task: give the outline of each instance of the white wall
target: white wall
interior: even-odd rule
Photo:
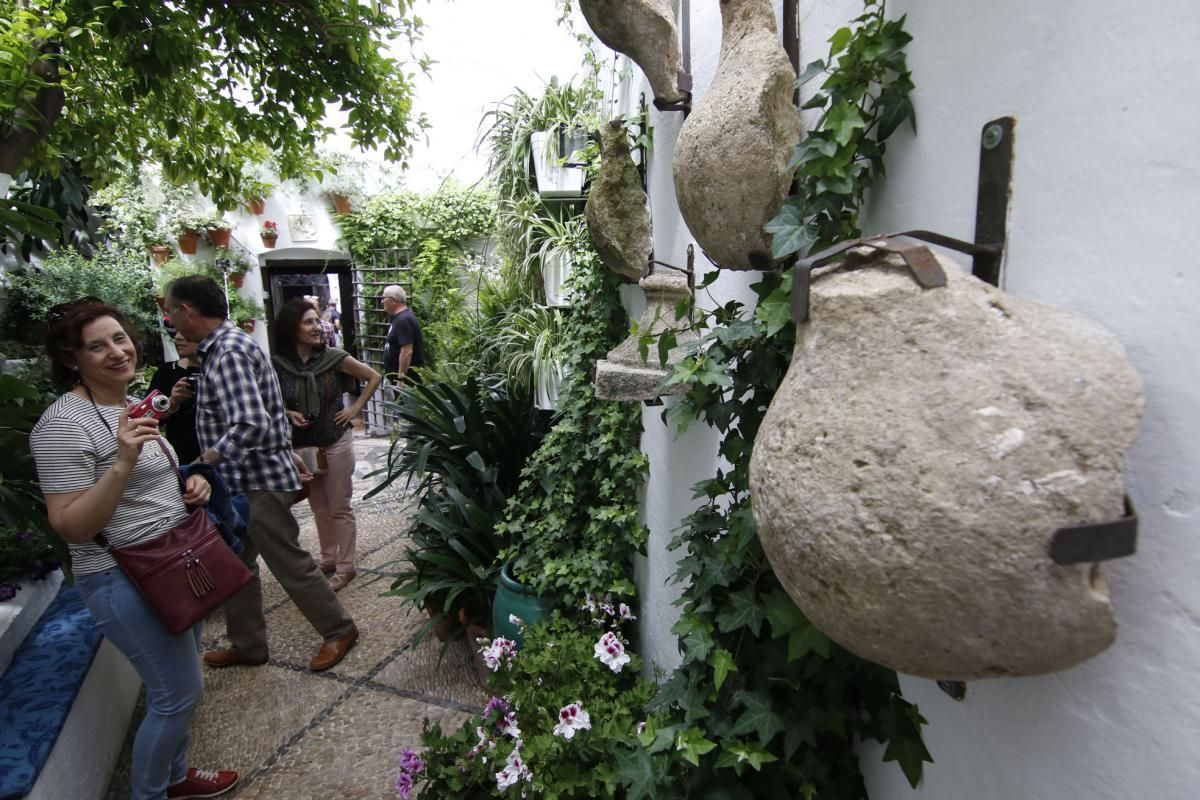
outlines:
[[[1200,266],[1189,227],[1200,217],[1200,151],[1194,143],[1199,121],[1194,83],[1200,72],[1200,11],[1187,0],[1161,0],[1137,6],[1112,0],[1070,3],[891,0],[889,14],[907,14],[920,136],[902,130],[888,147],[888,178],[873,195],[862,225],[868,233],[922,227],[969,240],[973,235],[980,128],[987,120],[1008,114],[1017,117],[1016,161],[1004,287],[1015,294],[1073,309],[1104,324],[1122,340],[1145,382],[1146,404],[1141,440],[1127,458],[1127,484],[1140,516],[1140,553],[1105,566],[1120,630],[1113,648],[1075,669],[1049,676],[971,683],[966,701],[955,704],[929,681],[902,676],[902,688],[929,720],[925,739],[936,761],[915,793],[874,744],[864,747],[864,767],[873,799],[916,797],[931,800],[1092,800],[1099,798],[1185,800],[1200,796],[1200,761],[1194,754],[1200,727],[1200,550],[1195,534],[1200,474],[1200,324]],[[650,414],[643,443],[652,463],[646,507],[653,545],[644,576],[643,633],[647,655],[669,666],[674,653],[670,592],[655,583],[671,558],[658,546],[677,525],[684,494],[700,469],[688,459],[712,447],[696,429],[675,443]],[[669,162],[678,120],[658,114],[651,174],[656,246],[678,259],[689,237],[674,207]],[[817,0],[801,5],[802,63],[826,56],[828,35],[861,12],[861,2]],[[693,70],[698,96],[710,82],[719,43],[718,4],[693,4]],[[753,279],[748,274],[721,283],[719,301]],[[674,498],[665,513],[650,509],[657,498]]]

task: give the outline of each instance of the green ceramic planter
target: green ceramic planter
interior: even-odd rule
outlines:
[[[517,626],[509,621],[510,614],[522,620],[527,626],[537,621],[550,618],[551,612],[558,605],[555,598],[537,596],[532,589],[515,581],[510,575],[508,565],[504,565],[500,574],[498,586],[494,597],[492,615],[492,637],[503,637],[513,640],[519,647],[523,642],[523,638]]]

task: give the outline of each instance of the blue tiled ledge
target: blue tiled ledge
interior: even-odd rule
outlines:
[[[11,663],[0,679],[0,800],[15,800],[29,793],[50,753],[100,645],[101,637],[76,587],[63,586],[14,655]]]

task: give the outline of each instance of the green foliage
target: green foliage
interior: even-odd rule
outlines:
[[[482,335],[482,357],[491,368],[505,375],[510,382],[529,387],[533,392],[539,378],[561,369],[567,358],[567,333],[566,318],[562,310],[538,305],[529,305],[504,313],[499,324]]]
[[[81,158],[85,173],[102,185],[126,166],[149,161],[161,163],[169,180],[198,182],[201,191],[227,209],[237,202],[248,163],[263,145],[276,154],[284,178],[301,176],[311,168],[313,148],[331,132],[324,120],[328,103],[337,103],[346,112],[350,138],[360,148],[380,146],[388,159],[403,160],[420,120],[413,118],[411,76],[404,63],[391,56],[420,35],[410,0],[358,3],[265,0],[250,15],[242,5],[186,0],[166,4],[152,0],[94,3],[77,0],[0,0],[0,157],[54,173],[60,153]],[[429,61],[411,56],[407,61],[424,70]]]
[[[17,581],[28,578],[40,579],[59,565],[58,557],[54,549],[46,538],[34,530],[16,528],[0,524],[0,582]]]
[[[636,772],[644,757],[635,735],[654,686],[639,675],[640,660],[634,654],[618,673],[598,661],[593,648],[610,626],[588,619],[565,619],[557,615],[552,621],[540,622],[524,631],[525,642],[510,664],[503,660],[490,683],[504,702],[493,700],[482,714],[474,717],[449,736],[427,722],[423,735],[425,770],[421,778],[423,796],[453,798],[501,797],[519,794],[561,799],[624,798],[621,777]],[[590,727],[575,731],[571,739],[554,733],[561,709],[576,702],[590,717]],[[527,780],[520,779],[506,790],[499,788],[497,776],[519,740],[519,754],[528,772]],[[507,711],[520,730],[517,736],[505,732]]]
[[[149,337],[159,331],[150,270],[144,253],[136,254],[102,247],[91,260],[72,249],[59,250],[49,255],[39,265],[31,265],[12,276],[5,308],[4,328],[10,338],[33,341],[43,327],[47,311],[54,305],[90,295],[105,301],[122,311],[142,333],[148,346],[152,344]]]
[[[401,393],[394,407],[402,425],[401,434],[389,450],[387,467],[377,473],[387,477],[366,496],[370,497],[402,478],[417,485],[418,509],[411,532],[412,546],[406,549],[406,566],[393,583],[389,592],[445,615],[463,607],[475,619],[487,619],[500,567],[496,557],[505,542],[496,531],[496,524],[509,498],[515,493],[523,466],[549,430],[548,414],[531,413],[528,392],[498,380],[481,380],[471,377],[461,389],[455,384],[437,381],[416,385]]]
[[[856,219],[865,192],[883,173],[887,139],[906,121],[916,130],[915,115],[909,95],[913,87],[904,49],[911,37],[903,28],[905,18],[886,20],[884,0],[867,0],[865,13],[854,21],[857,26],[842,28],[833,34],[828,59],[809,64],[796,83],[801,87],[821,75],[827,75],[819,90],[801,108],[823,110],[817,125],[797,147],[788,167],[797,169],[797,189],[765,229],[773,235],[773,255],[779,259],[811,247],[815,251],[860,235]]]
[[[78,158],[63,157],[56,173],[24,171],[15,177],[6,202],[25,204],[23,212],[32,220],[49,227],[17,229],[0,224],[0,240],[10,252],[19,253],[22,261],[28,262],[33,253],[46,253],[53,247],[72,247],[87,255],[91,255],[100,237],[99,231],[102,221],[90,206],[91,189],[85,178]],[[5,218],[4,209],[0,207],[0,219]]]
[[[497,190],[497,234],[504,263],[504,279],[519,285],[524,293],[534,297],[542,297],[540,262],[530,256],[539,250],[547,234],[539,226],[548,219],[563,222],[580,213],[579,203],[543,202],[537,193],[531,167],[532,153],[531,136],[537,131],[550,131],[549,144],[554,149],[551,158],[570,155],[557,153],[558,133],[580,127],[590,130],[599,124],[602,93],[598,90],[593,77],[586,80],[579,87],[550,80],[541,96],[534,96],[518,89],[484,117],[484,125],[490,123],[483,136],[489,148],[489,174]]]
[[[0,447],[7,455],[0,469],[0,550],[7,549],[8,535],[28,531],[39,534],[36,541],[22,539],[12,546],[29,555],[28,559],[18,558],[15,551],[11,553],[0,552],[0,578],[19,577],[34,566],[34,561],[46,560],[45,548],[49,546],[55,560],[69,567],[69,556],[66,543],[51,530],[46,515],[46,511],[29,445],[30,432],[44,410],[57,397],[49,377],[48,365],[43,359],[33,360],[22,366],[4,366],[5,354],[0,354]]]
[[[637,493],[647,475],[648,461],[639,449],[642,425],[640,405],[596,400],[590,380],[591,365],[624,338],[626,317],[618,297],[619,277],[601,265],[586,236],[579,237],[572,252],[575,268],[572,279],[576,303],[565,325],[567,377],[560,391],[560,417],[524,472],[518,493],[511,502],[499,530],[515,542],[501,556],[511,562],[512,576],[543,594],[561,594],[570,602],[589,594],[632,594],[632,555],[643,547],[648,532],[638,520]]]
[[[897,761],[914,787],[930,757],[922,742],[920,712],[902,698],[894,672],[851,655],[814,628],[786,594],[766,558],[757,534],[749,488],[749,462],[759,425],[791,362],[795,331],[788,314],[792,274],[769,273],[753,288],[758,301],[752,309],[735,300],[698,318],[699,347],[677,366],[665,384],[687,384],[687,396],[666,415],[683,430],[700,419],[721,433],[720,462],[715,477],[695,487],[703,503],[671,546],[683,551],[675,579],[686,587],[678,603],[683,611],[675,627],[684,661],[656,698],[655,726],[695,726],[714,747],[693,759],[675,760],[672,780],[659,784],[657,797],[688,797],[686,786],[704,787],[705,796],[739,798],[789,796],[850,799],[867,797],[856,750],[858,741],[870,739],[888,743],[884,759]],[[833,36],[832,54],[841,56],[826,82],[828,112],[799,148],[797,194],[769,226],[781,257],[814,244],[828,244],[857,233],[857,213],[864,191],[882,170],[883,142],[900,121],[890,109],[906,106],[909,83],[902,47],[909,40],[899,22],[884,22],[882,4],[866,0],[867,14]],[[631,784],[630,800],[651,794]]]
[[[252,320],[265,320],[265,309],[261,304],[244,296],[231,286],[227,294],[230,317],[236,324],[241,325]],[[220,283],[220,278],[215,279]]]
[[[429,238],[423,241],[413,261],[413,278],[411,303],[419,310],[427,364],[434,365],[452,359],[464,345],[469,335],[465,296],[462,286],[462,275],[457,268],[460,252],[437,238]]]

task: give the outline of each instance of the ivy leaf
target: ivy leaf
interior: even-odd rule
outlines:
[[[755,318],[766,325],[766,333],[768,337],[773,336],[784,327],[792,323],[791,314],[790,292],[781,287],[770,294],[758,307],[755,312]]]
[[[890,699],[890,705],[880,713],[882,736],[888,742],[883,761],[897,761],[910,785],[915,789],[921,780],[924,762],[934,763],[922,740],[920,727],[928,722],[920,714],[917,707],[894,695]]]
[[[831,642],[823,633],[809,622],[804,628],[794,630],[789,634],[788,649],[788,661],[794,661],[799,660],[811,652],[815,653],[823,659],[828,659],[831,652]]]
[[[700,767],[700,757],[716,748],[717,744],[705,738],[701,729],[693,727],[677,735],[675,739],[675,750],[682,754],[683,758],[695,766]]]
[[[825,68],[825,63],[821,59],[808,64],[795,83],[795,88],[799,88],[803,86],[818,75],[824,72]]]
[[[767,620],[771,627],[772,638],[778,638],[788,635],[808,624],[803,614],[787,594],[779,589],[763,594],[760,599],[766,608]]]
[[[763,764],[778,761],[777,757],[765,749],[754,745],[738,743],[727,747],[717,763],[718,767],[733,766],[740,775],[742,765],[749,764],[755,771],[760,771]]]
[[[738,719],[731,733],[737,735],[753,732],[757,734],[762,747],[767,747],[775,736],[786,728],[782,718],[773,708],[769,694],[765,692],[760,693],[742,690],[734,694],[734,701],[747,709]]]
[[[640,749],[626,750],[617,756],[618,765],[616,773],[616,780],[627,787],[626,800],[638,800],[643,797],[654,798],[656,783],[653,766],[650,756],[645,750]]]
[[[772,254],[774,258],[779,259],[800,251],[814,243],[818,237],[815,227],[807,224],[802,219],[800,209],[793,205],[785,204],[777,215],[764,226],[764,230],[772,236]]]
[[[720,691],[729,673],[737,671],[737,667],[734,661],[732,654],[727,650],[723,648],[719,648],[712,653],[708,660],[709,665],[713,668],[714,674],[714,685],[716,690]]]
[[[832,57],[846,48],[850,41],[853,35],[851,28],[844,27],[837,30],[828,40],[831,44],[829,56]]]
[[[850,142],[856,131],[864,128],[866,124],[857,107],[846,100],[839,100],[829,109],[825,121],[825,127],[833,133],[835,141],[840,145],[844,145]]]
[[[751,632],[757,636],[762,627],[762,621],[768,617],[758,602],[758,595],[754,589],[744,589],[730,595],[730,603],[716,614],[716,627],[723,633],[729,633],[743,627],[749,627]]]

